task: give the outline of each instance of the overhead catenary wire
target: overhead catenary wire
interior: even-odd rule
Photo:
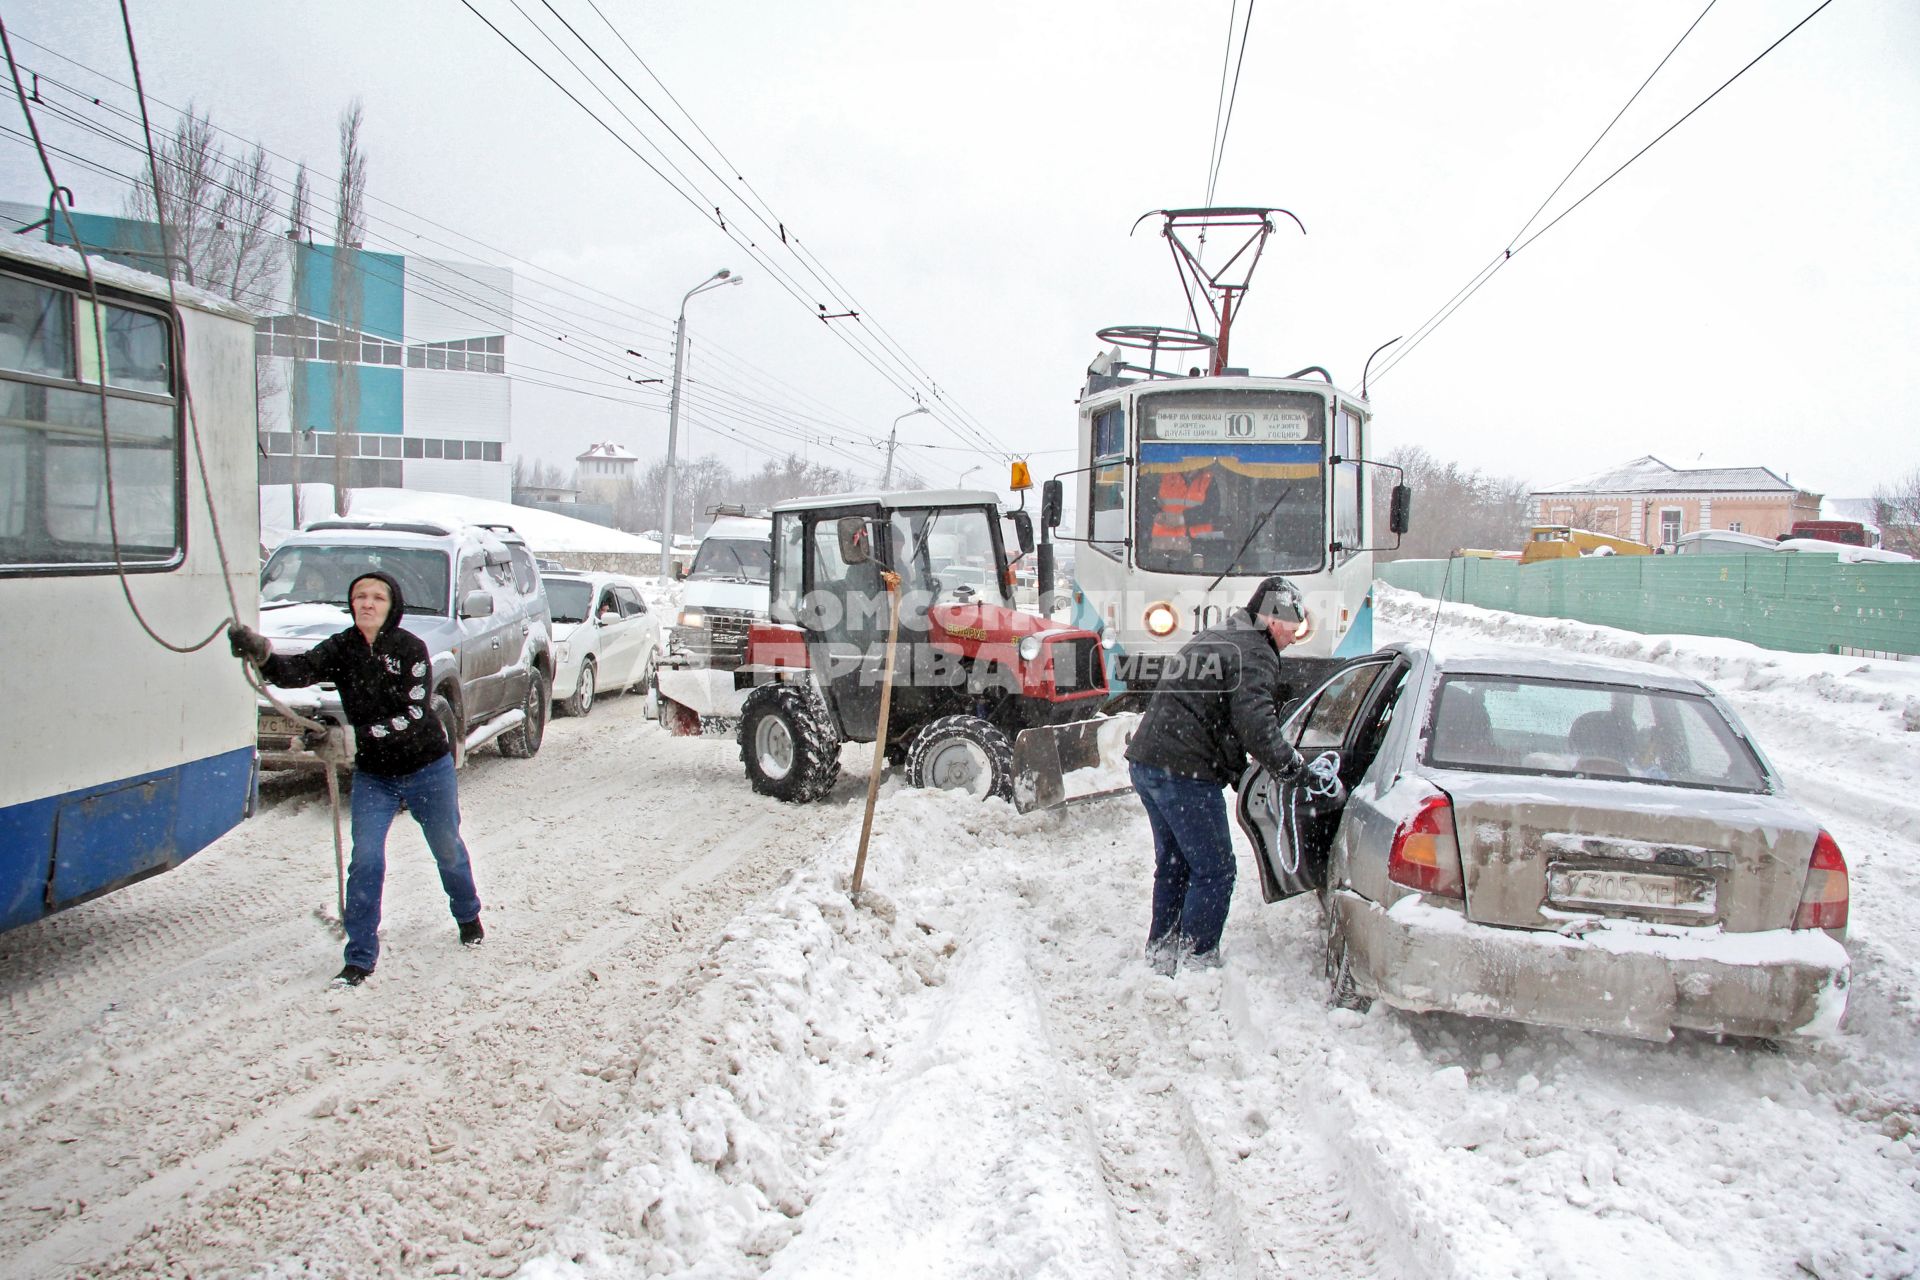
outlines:
[[[1205,206],[1212,207],[1223,161],[1240,79],[1255,0],[1248,0],[1246,16],[1241,31],[1237,58],[1233,58],[1233,72],[1231,90],[1227,86],[1227,59],[1233,56],[1233,25],[1234,11],[1230,11],[1227,46],[1222,69],[1221,100],[1217,100],[1214,135],[1210,150]],[[1224,100],[1224,113],[1219,103]],[[1233,7],[1237,12],[1237,0]]]
[[[415,291],[432,298],[455,313],[474,319],[486,327],[493,327],[493,322],[500,317],[498,311],[490,301],[454,288],[442,282],[415,280],[410,283]],[[605,390],[626,390],[617,383],[605,384],[594,383],[588,385],[602,387],[603,391],[586,390],[581,387],[527,377],[523,370],[530,370],[564,378],[558,371],[542,368],[517,359],[513,376],[537,386],[584,395],[620,403],[636,403],[632,397],[605,394]],[[547,349],[555,350],[565,358],[585,365],[589,368],[624,378],[627,366],[605,361],[592,361],[570,347],[553,347],[549,345]],[[376,258],[360,258],[349,267],[367,278],[396,279],[397,268]],[[89,160],[85,157],[77,157],[96,171],[130,184],[136,180],[132,176]],[[817,445],[821,442],[802,432],[785,432],[800,446]],[[134,145],[125,138],[112,131],[95,127],[91,130],[99,136],[107,137],[126,145]],[[448,299],[458,299],[467,301],[482,310],[473,311],[459,306]],[[764,439],[756,438],[753,442],[766,451],[775,452]],[[509,325],[509,332],[519,332],[523,338],[529,336],[517,327]],[[713,412],[725,414],[727,409],[715,405]],[[466,273],[455,271],[462,279],[473,280]],[[844,435],[850,432],[835,426],[832,430]],[[568,344],[574,349],[579,344]],[[867,436],[867,440],[870,444],[873,438]],[[8,134],[13,131],[0,129]],[[561,317],[569,321],[573,317]],[[742,443],[750,443],[743,438]]]
[[[755,242],[746,239],[718,213],[719,205],[705,192],[683,190],[656,166],[645,160],[629,140],[564,84],[506,32],[480,12],[469,0],[460,2],[590,118],[673,189],[685,201],[769,272],[769,277],[813,315],[816,304]],[[905,396],[914,397],[906,383],[921,382],[933,393],[936,403],[953,413],[943,392],[885,350],[857,338],[860,329],[829,324],[830,331],[859,358]],[[938,420],[959,433],[973,436],[976,440],[1008,457],[1004,446],[964,419],[942,417],[930,407]],[[890,360],[896,367],[885,367]]]
[[[856,315],[856,322],[874,331],[885,346],[905,365],[910,367],[933,392],[935,399],[986,437],[996,450],[1004,450],[962,405],[941,393],[937,380],[911,356],[851,290],[821,262],[738,171],[738,168],[652,69],[593,0],[588,0],[589,7],[648,76],[658,85],[699,136],[760,205],[758,211],[742,200],[767,232],[777,238],[831,296],[837,294]],[[622,85],[664,127],[675,140],[724,186],[727,182],[646,99],[599,54],[598,50],[555,10],[549,0],[541,1]]]
[[[562,358],[571,363],[576,363],[593,372],[607,374],[622,381],[630,381],[630,372],[620,364],[618,357],[625,354],[624,339],[610,338],[599,334],[591,335],[590,344],[606,348],[603,352],[587,352],[599,359],[584,358],[578,341],[568,342],[566,338],[578,336],[571,332],[559,339],[564,345],[554,346],[552,341],[536,336],[536,331],[522,321],[527,315],[542,314],[542,305],[533,298],[523,293],[518,300],[517,312],[516,321],[509,329],[524,339],[530,339],[562,353]],[[599,290],[594,290],[558,273],[553,272],[510,254],[502,254],[527,266],[543,277],[551,277],[574,287],[586,289],[607,301],[603,302],[594,301],[581,297],[577,294],[571,295],[580,301],[588,302],[593,309],[609,316],[617,312],[625,316],[649,316],[645,311]],[[450,280],[435,281],[434,289],[443,295],[443,304],[458,313],[480,318],[473,309],[461,307],[458,302],[451,300],[456,298],[470,303],[482,313],[490,309],[486,300],[458,290]],[[710,344],[709,351],[723,353],[733,367],[749,371],[751,376],[776,388],[781,392],[799,395],[811,399],[808,394],[777,379],[769,379],[762,373],[727,353],[716,344]],[[464,240],[468,240],[492,253],[503,253],[481,241],[446,226],[412,213],[391,202],[374,197],[373,202],[385,208],[393,209],[411,219],[419,220]],[[979,445],[943,446],[923,445],[918,442],[903,442],[911,447],[934,448],[956,448],[990,458],[1004,458],[1011,455],[995,440]],[[128,113],[116,107],[108,100],[100,98],[50,77],[48,82],[57,85],[77,97],[83,97],[95,107],[131,119]],[[802,413],[794,414],[793,410],[782,406],[781,413],[790,414],[803,420],[811,418],[821,424],[821,430],[831,437],[860,435],[857,429],[827,423],[816,415]],[[36,43],[35,47],[111,84],[126,86],[117,79],[48,47]],[[936,383],[930,386],[936,398],[930,409],[937,414],[955,407],[943,397]],[[548,308],[544,308],[544,313],[551,317],[556,325],[562,325],[571,329],[578,325],[579,316],[562,317]],[[621,391],[625,388],[603,383],[586,382],[582,385],[597,388],[594,393],[602,398],[618,400],[618,396],[606,396],[608,390]],[[384,236],[375,235],[376,244],[383,238],[393,244],[394,248],[404,253],[408,251],[408,245],[390,235]],[[397,228],[405,235],[435,243],[445,244],[410,228]],[[797,238],[788,236],[788,244],[797,253],[817,263],[803,246],[797,244]],[[464,279],[478,287],[482,284],[450,264],[441,264],[456,276]],[[323,214],[325,205],[324,189],[316,188],[312,196],[321,204]],[[542,280],[536,282],[541,287],[565,294],[565,288],[548,285]],[[801,437],[801,443],[814,444],[818,440]],[[270,151],[267,153],[283,160],[288,159]],[[221,133],[235,137],[229,130],[220,129]],[[276,182],[273,186],[284,191],[284,185]],[[940,424],[952,430],[952,424],[944,422]],[[631,46],[621,37],[623,43],[630,51]],[[463,251],[453,246],[446,246],[458,252]],[[558,389],[577,390],[574,386]],[[125,145],[126,139],[122,137],[118,139]],[[515,362],[523,367],[526,362]],[[389,222],[386,218],[376,221]],[[872,440],[869,435],[862,439]],[[126,175],[119,175],[124,181]],[[376,272],[382,268],[375,267]],[[97,165],[89,166],[98,169]]]
[[[670,340],[671,319],[480,239],[369,192],[369,203],[393,210],[396,214],[454,237],[489,254],[516,264],[532,275],[528,284],[570,299],[602,315],[626,323],[636,321],[657,330],[663,343]],[[710,353],[721,353],[750,380],[764,383],[782,393],[811,402],[829,414],[835,411],[815,396],[761,370],[726,351],[723,345],[710,341],[706,345]],[[138,122],[135,114],[37,69],[36,83],[54,86],[122,119]],[[17,39],[116,88],[131,89],[124,81],[26,36]],[[388,218],[375,217],[371,221],[392,227],[400,235],[465,255],[473,252]],[[261,144],[214,124],[214,131],[251,146]],[[402,253],[411,253],[411,246],[390,235],[381,238]],[[630,341],[603,338],[615,353],[623,352]],[[294,163],[291,157],[262,146],[265,154],[284,163]],[[316,187],[311,196],[325,206],[325,193]],[[127,175],[105,170],[105,175],[131,182]],[[154,97],[156,103],[178,112],[183,109]],[[579,324],[579,316],[567,316],[570,326]],[[982,450],[985,456],[1000,456],[999,450]],[[90,169],[99,170],[99,166],[80,158]],[[325,170],[314,169],[316,176],[325,179]],[[519,336],[531,339],[534,335],[521,331]],[[275,184],[284,193],[285,185]]]
[[[1823,1],[1722,83],[1541,228],[1504,250],[1485,266],[1406,342],[1392,353],[1371,380],[1376,383],[1403,360],[1486,284],[1512,258],[1533,244],[1673,132],[1828,7],[1832,0]],[[1699,24],[1696,19],[1688,34]],[[1540,215],[1536,212],[1529,224]]]

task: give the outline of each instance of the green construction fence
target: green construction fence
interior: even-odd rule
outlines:
[[[1605,556],[1559,559],[1524,565],[1510,559],[1397,560],[1376,565],[1376,577],[1388,585],[1471,605],[1535,616],[1566,618],[1643,633],[1723,636],[1785,651],[1920,655],[1920,562],[1843,564],[1835,554],[1762,553],[1741,555]]]

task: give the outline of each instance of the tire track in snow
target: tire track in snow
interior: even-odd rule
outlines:
[[[1258,943],[1240,912],[1229,926],[1226,970],[1164,979],[1147,969],[1137,938],[1087,937],[1083,920],[1127,918],[1119,902],[1145,899],[1151,880],[1150,841],[1130,857],[1081,856],[1051,875],[1042,895],[1036,869],[1028,895],[1041,915],[1034,951],[1038,983],[1063,1034],[1056,1037],[1089,1097],[1106,1179],[1135,1275],[1346,1277],[1406,1274],[1381,1262],[1389,1248],[1367,1223],[1347,1212],[1348,1189],[1335,1154],[1316,1130],[1301,1080],[1311,1073],[1312,1047],[1277,1048],[1249,1010],[1247,983],[1273,984]],[[1122,800],[1106,802],[1107,817],[1131,838],[1147,835]],[[1285,992],[1316,1022],[1321,1016],[1316,993]],[[1096,880],[1085,872],[1106,866]]]
[[[199,856],[193,867],[150,882],[137,905],[119,895],[54,920],[69,937],[11,942],[7,986],[34,1023],[33,1045],[8,1038],[0,1079],[13,1079],[63,1055],[83,1068],[54,1105],[8,1117],[10,1154],[0,1165],[0,1248],[34,1275],[77,1266],[92,1275],[243,1269],[273,1257],[339,1274],[418,1268],[505,1274],[532,1243],[603,1126],[621,1113],[632,1065],[618,1047],[688,956],[685,944],[782,876],[790,853],[843,819],[838,807],[796,812],[749,794],[728,744],[678,744],[642,721],[632,712],[556,724],[540,757],[463,770],[463,803],[492,931],[482,953],[459,952],[418,830],[395,824],[381,973],[357,993],[324,991],[338,943],[313,925],[307,887],[274,886],[290,860],[262,858],[260,845],[295,833],[330,856],[325,806],[264,818]],[[118,944],[128,920],[158,921],[178,913],[169,938],[127,949]],[[664,785],[635,793],[637,766]],[[208,947],[206,929],[241,935]]]

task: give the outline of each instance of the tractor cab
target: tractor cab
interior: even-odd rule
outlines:
[[[992,493],[950,490],[843,495],[790,501],[772,507],[771,622],[753,629],[741,682],[753,685],[739,725],[743,761],[756,790],[788,800],[814,799],[832,786],[840,741],[873,742],[884,733],[889,759],[904,764],[913,785],[962,787],[984,795],[1014,796],[1014,743],[1025,731],[1093,716],[1108,691],[1097,636],[1014,608],[1014,563],[1033,549],[1032,527],[1026,511],[1003,513]],[[894,652],[885,729],[880,723],[890,634]]]

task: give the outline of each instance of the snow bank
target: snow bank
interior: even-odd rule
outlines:
[[[631,1121],[608,1137],[576,1209],[520,1274],[530,1280],[666,1273],[694,1276],[1399,1276],[1502,1280],[1538,1277],[1910,1277],[1920,1253],[1920,997],[1914,974],[1917,763],[1902,714],[1919,689],[1905,664],[1774,654],[1729,641],[1643,636],[1447,606],[1441,632],[1466,640],[1526,642],[1652,662],[1711,679],[1733,699],[1846,849],[1856,875],[1853,1020],[1838,1038],[1774,1050],[1683,1036],[1665,1046],[1460,1017],[1332,1010],[1325,1003],[1318,914],[1310,899],[1263,906],[1244,850],[1221,970],[1158,978],[1141,961],[1153,853],[1144,817],[1131,797],[1030,816],[955,795],[882,788],[865,906],[845,900],[859,813],[823,849],[794,851],[797,868],[782,891],[738,917],[640,1045]],[[1383,590],[1382,638],[1427,633],[1431,602]],[[1837,756],[1886,764],[1855,767],[1841,791],[1826,781]]]

